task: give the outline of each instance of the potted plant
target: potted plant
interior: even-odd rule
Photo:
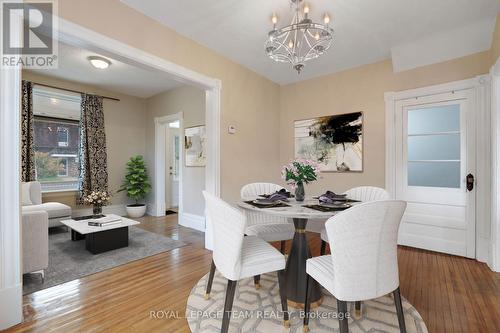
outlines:
[[[305,197],[304,183],[308,183],[317,180],[318,175],[320,171],[318,164],[311,160],[301,159],[297,159],[282,167],[282,176],[285,181],[295,190],[295,197],[296,201],[304,201]]]
[[[138,156],[131,157],[129,162],[127,162],[127,173],[121,187],[117,192],[126,191],[128,197],[136,201],[134,204],[130,204],[126,206],[126,210],[129,217],[135,218],[144,216],[146,209],[146,204],[138,202],[143,200],[150,191],[151,187],[148,177],[147,170],[144,159],[141,155],[136,155]]]

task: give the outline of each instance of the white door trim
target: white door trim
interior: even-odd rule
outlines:
[[[159,216],[165,216],[166,206],[165,204],[166,200],[165,186],[166,178],[166,163],[167,159],[166,152],[166,135],[168,124],[174,121],[179,121],[179,132],[184,134],[183,115],[182,111],[178,113],[154,118],[155,128],[155,165],[154,188],[155,194],[154,211],[149,212],[150,215]],[[183,212],[183,193],[182,189],[183,179],[183,169],[180,165],[179,172],[179,196],[178,217],[182,216]],[[179,154],[180,161],[183,161],[184,155],[184,148],[181,143],[180,156]]]
[[[491,150],[492,154],[491,159],[492,173],[491,200],[491,244],[490,248],[491,254],[488,263],[491,269],[500,273],[500,187],[500,102],[500,57],[490,71],[491,79],[491,132],[492,136],[491,141]]]
[[[0,205],[0,329],[22,322],[21,256],[20,251],[21,238],[19,195],[19,178],[20,156],[19,152],[20,136],[20,69],[8,70],[1,69],[0,80],[0,157],[2,162],[0,166],[0,182],[1,186]],[[68,44],[88,49],[132,65],[164,72],[176,77],[177,80],[186,84],[196,86],[206,91],[206,115],[207,139],[210,143],[207,148],[206,185],[206,190],[216,196],[220,196],[220,103],[221,81],[204,75],[96,32],[58,17],[54,18],[59,21],[55,38]],[[207,248],[211,248],[212,244],[211,230],[208,225],[205,235]],[[21,35],[20,30],[16,36],[20,41]]]
[[[386,140],[386,152],[385,175],[386,189],[393,197],[396,193],[396,126],[395,128],[396,105],[398,101],[414,98],[418,98],[450,92],[471,89],[473,90],[473,106],[477,113],[476,169],[476,260],[487,262],[489,257],[490,235],[486,234],[490,227],[490,200],[491,192],[489,186],[491,178],[490,169],[490,127],[485,125],[490,122],[489,103],[489,75],[482,75],[474,78],[426,87],[396,92],[385,92]],[[477,230],[484,230],[482,234]]]
[[[126,44],[65,20],[59,18],[59,34],[58,39],[63,42],[98,52],[132,65],[164,72],[176,77],[178,81],[203,89],[206,93],[206,109],[205,113],[207,136],[207,148],[206,181],[205,190],[217,196],[220,194],[220,107],[221,81],[196,72]],[[205,245],[206,249],[212,249],[212,242],[211,225],[207,221],[205,233]],[[155,206],[154,211],[159,212]]]

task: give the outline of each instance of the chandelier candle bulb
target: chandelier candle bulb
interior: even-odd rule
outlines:
[[[278,17],[277,16],[274,12],[271,18],[272,23],[275,25],[276,25],[278,21]]]
[[[330,17],[328,13],[325,13],[324,16],[324,22],[325,24],[329,24],[330,20]]]

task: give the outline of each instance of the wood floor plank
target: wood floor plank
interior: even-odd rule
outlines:
[[[160,218],[144,217],[140,228],[186,242],[186,246],[133,262],[34,293],[23,297],[24,322],[4,332],[110,332],[114,333],[143,332],[190,332],[184,315],[188,295],[195,284],[209,270],[212,253],[204,249],[204,233],[178,226],[176,214]],[[398,247],[401,293],[420,312],[430,332],[498,332],[500,325],[500,274],[491,272],[487,266],[474,260],[406,247]],[[316,234],[307,234],[313,255],[320,255],[320,237]],[[178,318],[155,318],[150,315],[152,311],[170,311],[177,314]],[[287,252],[291,242],[286,243]]]

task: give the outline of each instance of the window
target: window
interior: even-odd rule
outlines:
[[[77,190],[79,177],[79,167],[78,152],[80,143],[79,132],[80,96],[63,92],[55,89],[42,89],[35,86],[33,90],[34,130],[34,138],[36,179],[41,182],[43,192]]]
[[[68,147],[69,137],[69,132],[67,128],[65,127],[58,127],[57,131],[58,141],[58,146],[61,147]]]

